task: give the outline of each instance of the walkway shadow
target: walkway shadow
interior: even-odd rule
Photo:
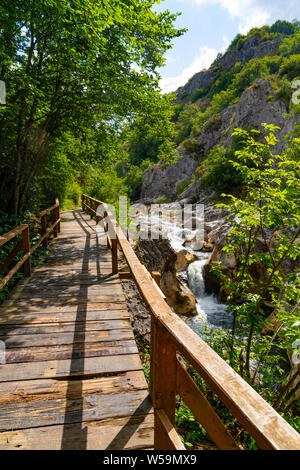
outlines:
[[[69,378],[66,396],[66,406],[64,422],[64,426],[61,446],[61,450],[86,450],[87,446],[87,428],[82,428],[84,402],[83,391],[83,380],[76,378],[77,382],[77,388],[78,398],[72,398],[72,378]],[[81,327],[86,323],[87,315],[87,311],[88,285],[80,283],[79,290],[79,295],[82,300],[80,307],[78,307],[74,327],[74,336],[70,369],[70,376],[81,371],[84,373],[84,347],[83,348],[83,356],[78,358],[76,343],[80,340],[84,346],[85,341],[85,329]],[[86,238],[84,252],[82,262],[83,267],[88,266],[89,262],[91,239],[90,233],[78,219],[74,212],[74,217],[86,233]],[[74,436],[76,436],[76,442],[74,442]],[[73,423],[71,427],[67,425]],[[85,270],[82,267],[82,272]]]
[[[150,396],[147,396],[135,411],[126,424],[119,432],[110,443],[106,448],[106,450],[122,450],[141,424],[144,421],[152,407]]]

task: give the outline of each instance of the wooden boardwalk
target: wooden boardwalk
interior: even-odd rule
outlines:
[[[51,253],[42,265],[35,270],[32,276],[18,285],[13,294],[0,308],[0,339],[6,345],[6,363],[0,366],[0,449],[144,449],[153,448],[153,412],[119,277],[111,274],[111,252],[107,247],[104,232],[96,235],[94,221],[81,211],[61,212],[61,232],[55,241]]]

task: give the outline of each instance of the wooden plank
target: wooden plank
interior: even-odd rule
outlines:
[[[123,329],[100,331],[90,331],[76,332],[76,338],[74,332],[58,334],[54,336],[51,334],[44,334],[40,336],[34,335],[0,336],[0,340],[5,342],[6,349],[30,347],[34,347],[51,346],[68,344],[87,343],[94,343],[106,341],[121,340],[126,340],[133,339],[133,333],[131,328],[123,328]]]
[[[51,426],[22,430],[5,432],[0,433],[0,450],[61,450],[63,443],[63,448],[67,450],[97,450],[101,449],[112,450],[135,450],[153,448],[153,413],[134,416],[97,421],[84,422],[80,428],[77,424],[71,424]]]
[[[43,297],[53,297],[55,293],[59,295],[66,293],[65,295],[80,295],[80,289],[85,291],[91,295],[97,295],[103,292],[105,295],[111,293],[121,294],[123,291],[121,285],[116,283],[112,284],[108,282],[105,283],[101,282],[89,284],[79,284],[75,285],[70,282],[67,284],[60,285],[58,281],[55,285],[53,281],[47,285],[42,285],[38,283],[36,286],[29,285],[17,287],[14,292],[18,298],[24,297],[30,295],[33,297],[40,296],[42,291]]]
[[[29,305],[25,302],[21,303],[14,302],[8,305],[7,302],[3,302],[3,306],[0,310],[0,318],[3,311],[6,314],[16,314],[20,312],[27,313],[33,313],[33,312],[41,314],[56,313],[61,313],[77,311],[78,312],[100,311],[115,310],[124,310],[126,307],[126,303],[124,299],[124,301],[112,302],[89,302],[87,305],[85,301],[74,302],[76,303],[72,304],[65,304],[61,303],[50,305],[49,306],[50,302],[46,303],[42,306],[37,303],[36,305]]]
[[[164,410],[160,409],[155,411],[155,432],[160,435],[160,439],[158,442],[154,442],[154,446],[155,450],[186,450],[178,435],[174,426],[170,421]]]
[[[77,321],[76,323],[72,322],[59,322],[51,325],[46,323],[42,325],[38,325],[34,326],[30,325],[24,325],[21,327],[1,326],[0,331],[0,337],[22,335],[35,335],[62,334],[77,331],[75,332],[94,331],[103,331],[130,328],[130,319],[124,319],[122,320],[100,320],[96,322],[90,322],[86,323]]]
[[[58,298],[53,297],[51,300],[46,298],[40,297],[36,297],[30,301],[31,305],[33,306],[35,305],[40,306],[41,310],[45,305],[47,306],[51,303],[54,305],[60,304],[67,305],[74,305],[92,303],[105,303],[115,301],[124,302],[124,294],[118,294],[114,295],[112,294],[102,295],[90,295],[86,296],[84,295],[76,296],[68,295],[62,296]],[[28,297],[17,298],[13,300],[9,300],[4,304],[9,307],[12,306],[19,307],[26,307],[27,303],[26,298]]]
[[[25,325],[59,323],[65,322],[84,321],[87,323],[102,320],[106,320],[129,319],[129,313],[125,308],[117,310],[82,311],[61,312],[53,313],[26,313],[22,315],[19,311],[14,314],[0,312],[0,335],[3,326],[9,327],[17,325]]]
[[[11,348],[6,350],[5,358],[6,364],[26,362],[34,362],[47,361],[59,359],[73,359],[91,357],[97,357],[118,355],[125,354],[137,354],[138,352],[136,344],[134,339],[131,340],[107,341],[92,343],[88,343],[84,342],[75,344],[62,345],[20,348]]]
[[[4,406],[0,406],[0,431],[8,431],[14,429],[26,429],[36,427],[69,423],[79,423],[83,421],[92,421],[116,417],[128,416],[134,414],[139,407],[141,413],[145,413],[152,408],[148,390],[136,390],[131,392],[122,392],[121,399],[119,394],[90,394],[79,398],[61,399],[57,399],[43,401],[8,404]]]
[[[85,358],[83,371],[83,364],[81,359],[69,360],[63,360],[45,361],[30,363],[24,363],[0,365],[0,382],[4,382],[20,380],[24,380],[59,377],[63,378],[72,377],[95,377],[107,374],[113,374],[126,371],[135,370],[141,370],[141,364],[138,354],[130,354],[132,355],[108,356],[102,357],[100,361],[98,358]],[[69,370],[72,365],[72,371]]]
[[[138,390],[146,390],[147,386],[144,375],[142,371],[131,371],[127,372],[123,372],[117,375],[83,380],[84,381],[75,380],[73,381],[52,379],[30,380],[4,383],[0,383],[0,407],[5,408],[6,405],[15,404],[24,404],[30,402],[42,402],[55,399],[76,399],[87,396],[91,394],[119,394],[125,392],[132,392]]]
[[[206,430],[210,438],[220,449],[227,450],[240,450],[240,448],[235,441],[218,416],[205,397],[180,362],[177,360],[177,391],[184,402],[190,409],[198,421]]]

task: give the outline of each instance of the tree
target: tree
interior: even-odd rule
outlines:
[[[85,134],[91,128],[96,130],[104,124],[116,130],[124,119],[141,109],[142,98],[158,89],[156,68],[164,64],[163,54],[171,47],[172,38],[183,33],[172,26],[176,16],[167,11],[156,13],[151,9],[156,0],[113,0],[109,1],[85,0],[74,0],[67,2],[56,0],[17,0],[13,2],[3,0],[0,5],[0,78],[6,82],[7,94],[7,106],[1,109],[0,119],[1,177],[1,197],[4,208],[12,209],[14,213],[20,213],[24,208],[30,189],[42,163],[47,160],[50,145],[55,138],[59,138],[67,131],[76,136]]]
[[[170,162],[175,154],[175,146],[174,142],[175,126],[172,120],[174,110],[171,104],[172,99],[174,99],[174,95],[165,95],[161,96],[153,94],[143,100],[143,110],[132,123],[128,130],[128,150],[130,157],[130,162],[135,165],[141,165],[144,160],[149,160],[156,163],[160,159],[166,162]]]
[[[232,304],[233,320],[231,350],[231,364],[239,357],[239,367],[241,374],[245,373],[253,384],[257,376],[265,372],[264,368],[275,341],[286,348],[291,348],[295,338],[299,338],[299,274],[296,261],[299,254],[299,228],[300,214],[298,201],[299,197],[299,169],[300,139],[293,137],[288,148],[280,155],[273,156],[272,147],[278,142],[275,133],[279,128],[273,125],[263,125],[266,132],[264,144],[257,139],[262,136],[258,130],[246,131],[238,128],[232,133],[244,142],[243,148],[235,153],[236,160],[232,162],[233,167],[241,174],[247,189],[247,195],[244,200],[228,194],[230,202],[219,205],[229,211],[232,228],[229,233],[223,251],[229,255],[234,255],[238,261],[236,272],[233,274],[217,263],[213,270],[221,277],[221,281],[228,293],[228,299]],[[273,325],[274,335],[271,340],[267,340],[260,335],[262,328],[268,323],[264,306],[266,302],[274,306],[277,327]],[[236,337],[237,324],[245,326],[242,334],[247,337],[244,343]],[[241,348],[240,355],[234,348],[235,343]],[[255,362],[255,367],[251,366],[251,357]],[[255,344],[256,354],[252,351]],[[245,348],[245,360],[242,356]]]

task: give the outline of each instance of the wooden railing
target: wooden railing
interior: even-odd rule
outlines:
[[[40,245],[47,246],[49,238],[52,233],[52,231],[55,238],[60,230],[60,211],[58,198],[54,205],[42,211],[39,215],[41,222],[41,237],[31,248],[29,226],[28,224],[24,224],[17,227],[4,235],[0,236],[0,246],[12,240],[19,235],[21,235],[19,240],[6,257],[0,266],[0,274],[3,274],[12,263],[15,257],[22,251],[24,256],[14,265],[0,282],[0,289],[2,289],[18,270],[24,265],[24,272],[25,276],[31,276],[31,256]]]
[[[107,233],[108,244],[112,249],[113,256],[112,269],[114,273],[117,268],[117,243],[122,250],[133,278],[152,313],[151,344],[151,368],[150,391],[153,403],[155,416],[155,425],[154,448],[160,450],[185,449],[175,429],[175,410],[177,393],[190,409],[201,425],[205,428],[210,439],[221,449],[239,450],[240,448],[183,365],[182,358],[191,365],[223,403],[242,426],[255,440],[259,448],[279,450],[300,449],[300,435],[237,373],[172,311],[151,275],[140,262],[123,232],[106,207],[102,217],[97,215],[97,206],[103,203],[86,195],[82,195],[82,208],[98,220],[103,219]]]

